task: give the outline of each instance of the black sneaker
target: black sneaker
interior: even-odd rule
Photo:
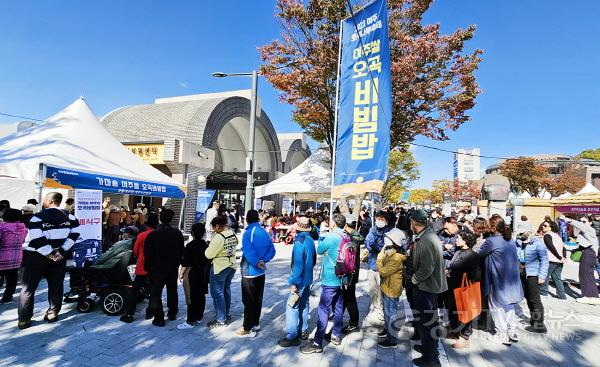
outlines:
[[[227,324],[223,322],[223,323],[220,322],[216,320],[213,321],[208,323],[207,326],[209,329],[213,329],[223,327],[225,327]]]
[[[31,326],[31,322],[30,320],[28,321],[19,321],[18,323],[18,327],[21,331],[22,330],[29,328]]]
[[[348,325],[342,329],[342,333],[346,335],[358,332],[360,331],[360,328],[357,326],[352,325]]]
[[[381,348],[388,349],[393,349],[397,348],[397,343],[394,343],[386,339],[378,342],[378,346]]]
[[[424,357],[420,357],[412,360],[413,364],[418,367],[436,367],[441,366],[441,365],[438,358],[434,359],[435,360],[428,359],[422,358]]]
[[[307,331],[301,333],[300,338],[302,340],[308,340],[309,336],[309,332]]]
[[[330,338],[329,342],[336,346],[341,345],[342,341],[343,340],[339,337],[335,336],[330,336]]]
[[[311,340],[310,343],[309,343],[305,345],[300,348],[300,352],[304,354],[321,353],[323,352],[323,348],[315,343],[315,342]]]
[[[420,345],[414,345],[413,349],[417,352],[421,354],[423,354],[423,347]]]
[[[59,319],[60,318],[56,315],[50,315],[46,314],[43,319],[49,323],[53,323],[58,321]]]
[[[233,318],[232,319],[232,315],[228,315],[226,318],[226,323],[227,323],[231,322]]]
[[[163,319],[157,319],[155,318],[152,322],[153,325],[159,327],[164,327],[165,325],[165,320]]]
[[[11,304],[13,303],[13,299],[12,298],[10,299],[0,299],[0,305],[4,305]]]
[[[379,338],[387,338],[387,331],[388,330],[384,329],[377,334]]]
[[[331,339],[332,335],[330,331],[329,333],[325,333],[323,337],[324,340],[328,342],[331,342]]]
[[[284,338],[278,341],[278,345],[284,348],[301,345],[301,342],[299,338],[297,338],[290,340],[286,338]]]
[[[153,316],[152,312],[148,309],[146,309],[146,313],[145,318],[147,320],[149,320],[153,318]]]
[[[125,314],[120,317],[120,321],[124,322],[125,323],[132,323],[134,320],[132,315],[127,315]]]
[[[534,333],[546,334],[547,332],[547,328],[545,327],[540,327],[529,326],[525,327],[525,330],[529,332]]]

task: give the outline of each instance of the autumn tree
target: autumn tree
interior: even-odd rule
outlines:
[[[461,181],[457,179],[452,180],[437,180],[432,183],[432,188],[429,198],[433,203],[443,203],[445,194],[449,194],[448,199],[455,202],[458,201],[468,201],[479,198],[480,194],[480,189],[477,184],[471,181]]]
[[[585,170],[579,166],[574,164],[572,164],[567,167],[563,173],[555,176],[548,179],[545,186],[546,190],[554,197],[561,195],[567,192],[576,193],[584,187],[586,183]]]
[[[467,113],[474,106],[479,90],[474,74],[480,62],[481,49],[465,53],[465,44],[474,37],[475,26],[459,29],[449,34],[441,34],[439,24],[423,24],[422,19],[426,11],[431,7],[433,0],[388,0],[389,12],[389,29],[393,99],[391,131],[392,148],[403,147],[419,134],[438,140],[447,140],[447,130],[455,130],[470,119]],[[281,25],[281,38],[259,48],[263,64],[260,71],[279,92],[281,101],[294,106],[293,118],[309,136],[318,141],[326,143],[331,151],[334,139],[335,98],[340,20],[349,16],[346,0],[276,0],[276,15]],[[368,0],[360,0],[356,6],[364,5]]]
[[[420,174],[418,167],[418,163],[411,152],[407,149],[401,150],[391,150],[388,165],[388,177],[385,183],[381,195],[383,203],[395,203],[399,201],[402,193],[410,184],[418,179]]]
[[[409,193],[408,202],[414,204],[422,204],[425,200],[429,200],[430,196],[430,190],[426,189],[414,189],[409,191]]]
[[[600,148],[596,148],[598,149],[593,149],[585,150],[578,155],[578,158],[583,159],[590,159],[598,161],[600,161]]]
[[[526,192],[533,197],[538,197],[547,184],[549,177],[547,169],[543,166],[537,163],[534,158],[526,157],[520,157],[513,159],[508,159],[500,164],[500,174],[508,178],[510,182],[512,189],[517,192]]]

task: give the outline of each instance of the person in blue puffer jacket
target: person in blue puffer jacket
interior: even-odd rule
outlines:
[[[370,325],[378,327],[384,325],[385,321],[383,311],[383,301],[380,284],[380,277],[377,268],[377,257],[384,246],[384,240],[385,234],[389,232],[393,227],[393,225],[388,225],[386,212],[380,210],[375,217],[375,224],[369,232],[364,242],[365,246],[369,253],[368,262],[369,269],[368,274],[368,288],[371,299],[371,303],[369,312],[365,319]]]
[[[249,210],[246,216],[246,220],[248,224],[242,239],[242,258],[241,262],[242,284],[242,299],[244,306],[244,316],[243,327],[237,331],[238,336],[255,335],[260,328],[259,324],[262,306],[263,296],[265,281],[265,274],[266,264],[274,258],[275,254],[275,249],[270,236],[260,224],[258,211],[254,210]]]
[[[521,268],[521,279],[527,304],[531,314],[530,325],[525,328],[527,331],[535,333],[546,333],[547,329],[544,323],[544,308],[540,294],[540,286],[544,283],[547,276],[549,264],[547,250],[543,242],[532,233],[531,229],[518,225],[517,228],[517,251]]]

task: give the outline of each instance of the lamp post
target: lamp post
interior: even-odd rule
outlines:
[[[245,203],[245,208],[246,212],[251,209],[254,209],[254,161],[255,139],[256,112],[257,102],[258,72],[254,70],[250,73],[230,73],[216,72],[211,75],[214,77],[224,77],[233,76],[252,77],[252,85],[250,101],[251,106],[250,111],[249,141],[248,142],[249,146],[246,161],[247,180],[246,184]]]

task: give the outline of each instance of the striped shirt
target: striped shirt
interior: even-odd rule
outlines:
[[[25,242],[24,249],[28,251],[36,251],[44,256],[46,256],[57,250],[62,253],[70,250],[79,236],[78,226],[79,222],[74,215],[68,213],[58,208],[49,208],[43,210],[32,217],[29,226],[29,232]]]

